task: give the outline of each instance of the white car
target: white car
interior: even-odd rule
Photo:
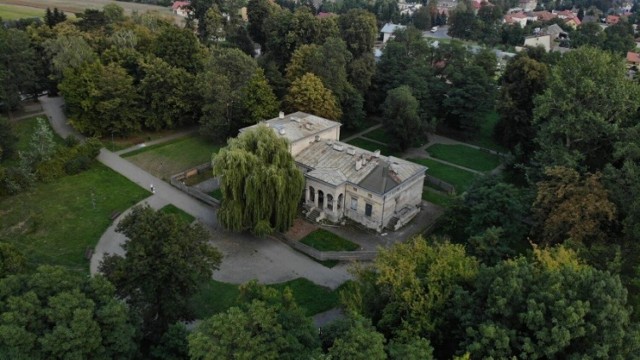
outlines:
[[[433,33],[437,32],[438,30],[438,26],[433,26],[435,27],[432,27],[430,31]]]

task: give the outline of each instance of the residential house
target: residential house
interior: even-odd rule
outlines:
[[[605,20],[606,24],[610,25],[614,25],[618,23],[620,20],[620,16],[616,15],[608,15]]]
[[[521,51],[525,47],[533,47],[542,46],[547,52],[551,51],[564,52],[571,50],[569,48],[560,46],[565,42],[569,40],[568,33],[564,31],[561,27],[556,24],[552,24],[535,34],[536,35],[526,37],[523,47],[517,47],[516,50]]]
[[[529,18],[524,12],[515,12],[517,13],[513,13],[505,15],[503,19],[503,23],[514,25],[512,24],[516,24],[523,28],[525,27]]]
[[[635,52],[627,52],[626,59],[626,66],[629,68],[637,67],[635,68],[638,69],[640,64],[640,54]]]
[[[385,43],[390,39],[392,38],[395,31],[398,30],[405,30],[407,26],[396,24],[390,23],[386,23],[381,30],[381,32],[383,35],[383,43]]]
[[[535,16],[536,17],[538,21],[540,21],[544,22],[549,21],[555,18],[556,18],[556,14],[554,14],[550,12],[545,10],[546,11],[537,11],[533,12],[533,16]]]
[[[186,17],[189,15],[190,11],[188,8],[191,2],[187,1],[175,1],[172,5],[172,10],[174,14],[179,16]]]
[[[524,43],[523,47],[535,47],[542,46],[548,53],[551,49],[551,36],[547,34],[540,34],[526,37]],[[518,51],[522,50],[522,48],[518,49],[519,48],[515,49]]]
[[[337,223],[347,218],[380,232],[385,228],[395,230],[407,223],[420,211],[420,206],[426,167],[392,156],[382,156],[379,151],[372,152],[339,141],[341,124],[327,119],[301,112],[285,115],[281,112],[280,117],[263,122],[279,136],[288,140],[290,151],[305,177],[305,186],[303,204],[310,220],[317,221],[324,219]],[[242,132],[250,130],[254,126],[239,130]]]
[[[565,11],[561,11],[555,12],[556,16],[561,19],[568,25],[572,27],[573,29],[577,29],[577,28],[581,23],[580,19],[576,16],[578,15],[569,10],[563,10]]]
[[[398,3],[399,10],[401,15],[411,16],[423,6],[421,3],[407,3],[403,1]]]

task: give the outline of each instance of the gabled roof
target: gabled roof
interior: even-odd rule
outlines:
[[[278,136],[285,137],[291,144],[305,138],[314,136],[314,135],[331,128],[342,126],[337,122],[313,115],[302,112],[297,112],[261,122],[274,130]],[[258,124],[240,129],[240,133],[256,127],[260,124]]]
[[[620,16],[614,15],[608,15],[606,18],[606,23],[609,24],[617,24],[620,20]]]
[[[399,29],[403,30],[406,29],[406,26],[397,24],[390,23],[386,23],[382,29],[381,30],[382,33],[386,33],[391,34],[395,32],[395,31]]]
[[[640,64],[640,54],[633,52],[627,52],[627,54],[626,58],[627,62],[635,64]]]
[[[172,10],[176,10],[190,5],[190,2],[188,1],[175,1],[172,5]]]
[[[405,160],[390,156],[386,157],[342,142],[322,140],[313,143],[294,157],[298,164],[312,170],[304,175],[309,178],[319,180],[334,186],[347,182],[361,187],[377,194],[384,194],[415,175],[424,173],[428,168]],[[360,162],[361,168],[357,168],[356,162]]]
[[[556,17],[556,15],[550,12],[545,10],[546,11],[537,11],[532,13],[540,20],[543,21],[548,21]]]

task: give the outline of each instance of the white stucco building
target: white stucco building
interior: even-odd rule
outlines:
[[[381,155],[379,151],[371,152],[339,141],[341,123],[304,113],[298,112],[263,122],[289,141],[290,150],[299,168],[306,178],[303,204],[307,211],[307,217],[315,222],[324,219],[338,223],[347,217],[371,229],[381,231],[385,228],[395,230],[407,223],[419,212],[422,199],[422,193],[426,167],[399,158]],[[239,130],[243,133],[256,125]]]

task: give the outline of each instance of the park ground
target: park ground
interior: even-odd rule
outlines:
[[[157,209],[175,214],[186,221],[197,219],[205,223],[218,239],[215,244],[226,255],[221,268],[193,299],[191,304],[198,315],[203,317],[222,311],[236,303],[239,284],[253,279],[281,288],[285,286],[292,288],[294,295],[309,315],[337,307],[339,286],[351,278],[347,264],[320,264],[274,240],[263,241],[249,236],[238,241],[237,235],[226,233],[215,224],[215,212],[206,220],[197,212],[180,210],[186,207],[178,200],[173,206],[171,199],[161,199],[147,190],[147,179],[133,181],[102,164],[95,164],[89,171],[76,175],[68,176],[47,184],[38,184],[31,190],[13,197],[0,199],[0,239],[14,243],[22,251],[30,254],[31,267],[46,263],[65,266],[75,271],[88,273],[87,249],[99,247],[98,240],[115,227],[114,217],[140,202],[155,203]],[[117,139],[103,139],[104,143],[120,149],[121,157],[104,149],[101,161],[112,167],[104,157],[108,152],[109,160],[128,164],[134,172],[141,172],[158,181],[156,186],[164,192],[178,191],[160,180],[175,171],[210,161],[210,156],[219,149],[219,145],[211,144],[190,131],[164,133],[165,142],[153,135],[138,135],[137,140]],[[422,145],[410,154],[418,162],[425,163],[432,172],[440,171],[441,175],[456,185],[456,191],[462,191],[477,177],[489,173],[499,160],[472,146],[440,139]],[[335,251],[337,247],[366,249],[366,239],[376,234],[367,234],[356,228],[346,227],[338,231],[326,226],[324,230],[331,237],[330,245],[319,243],[317,238],[307,239],[312,246]],[[362,131],[351,134],[347,141],[357,141],[377,149],[386,149],[389,139],[377,123],[373,122]],[[19,148],[26,148],[38,113],[37,109],[27,114],[14,114],[14,124],[20,140]],[[437,199],[434,203],[446,206],[451,197],[436,189],[425,188],[425,200]],[[377,234],[379,241],[378,245],[387,246],[393,242],[392,238]],[[414,234],[398,232],[397,236],[409,237]]]

